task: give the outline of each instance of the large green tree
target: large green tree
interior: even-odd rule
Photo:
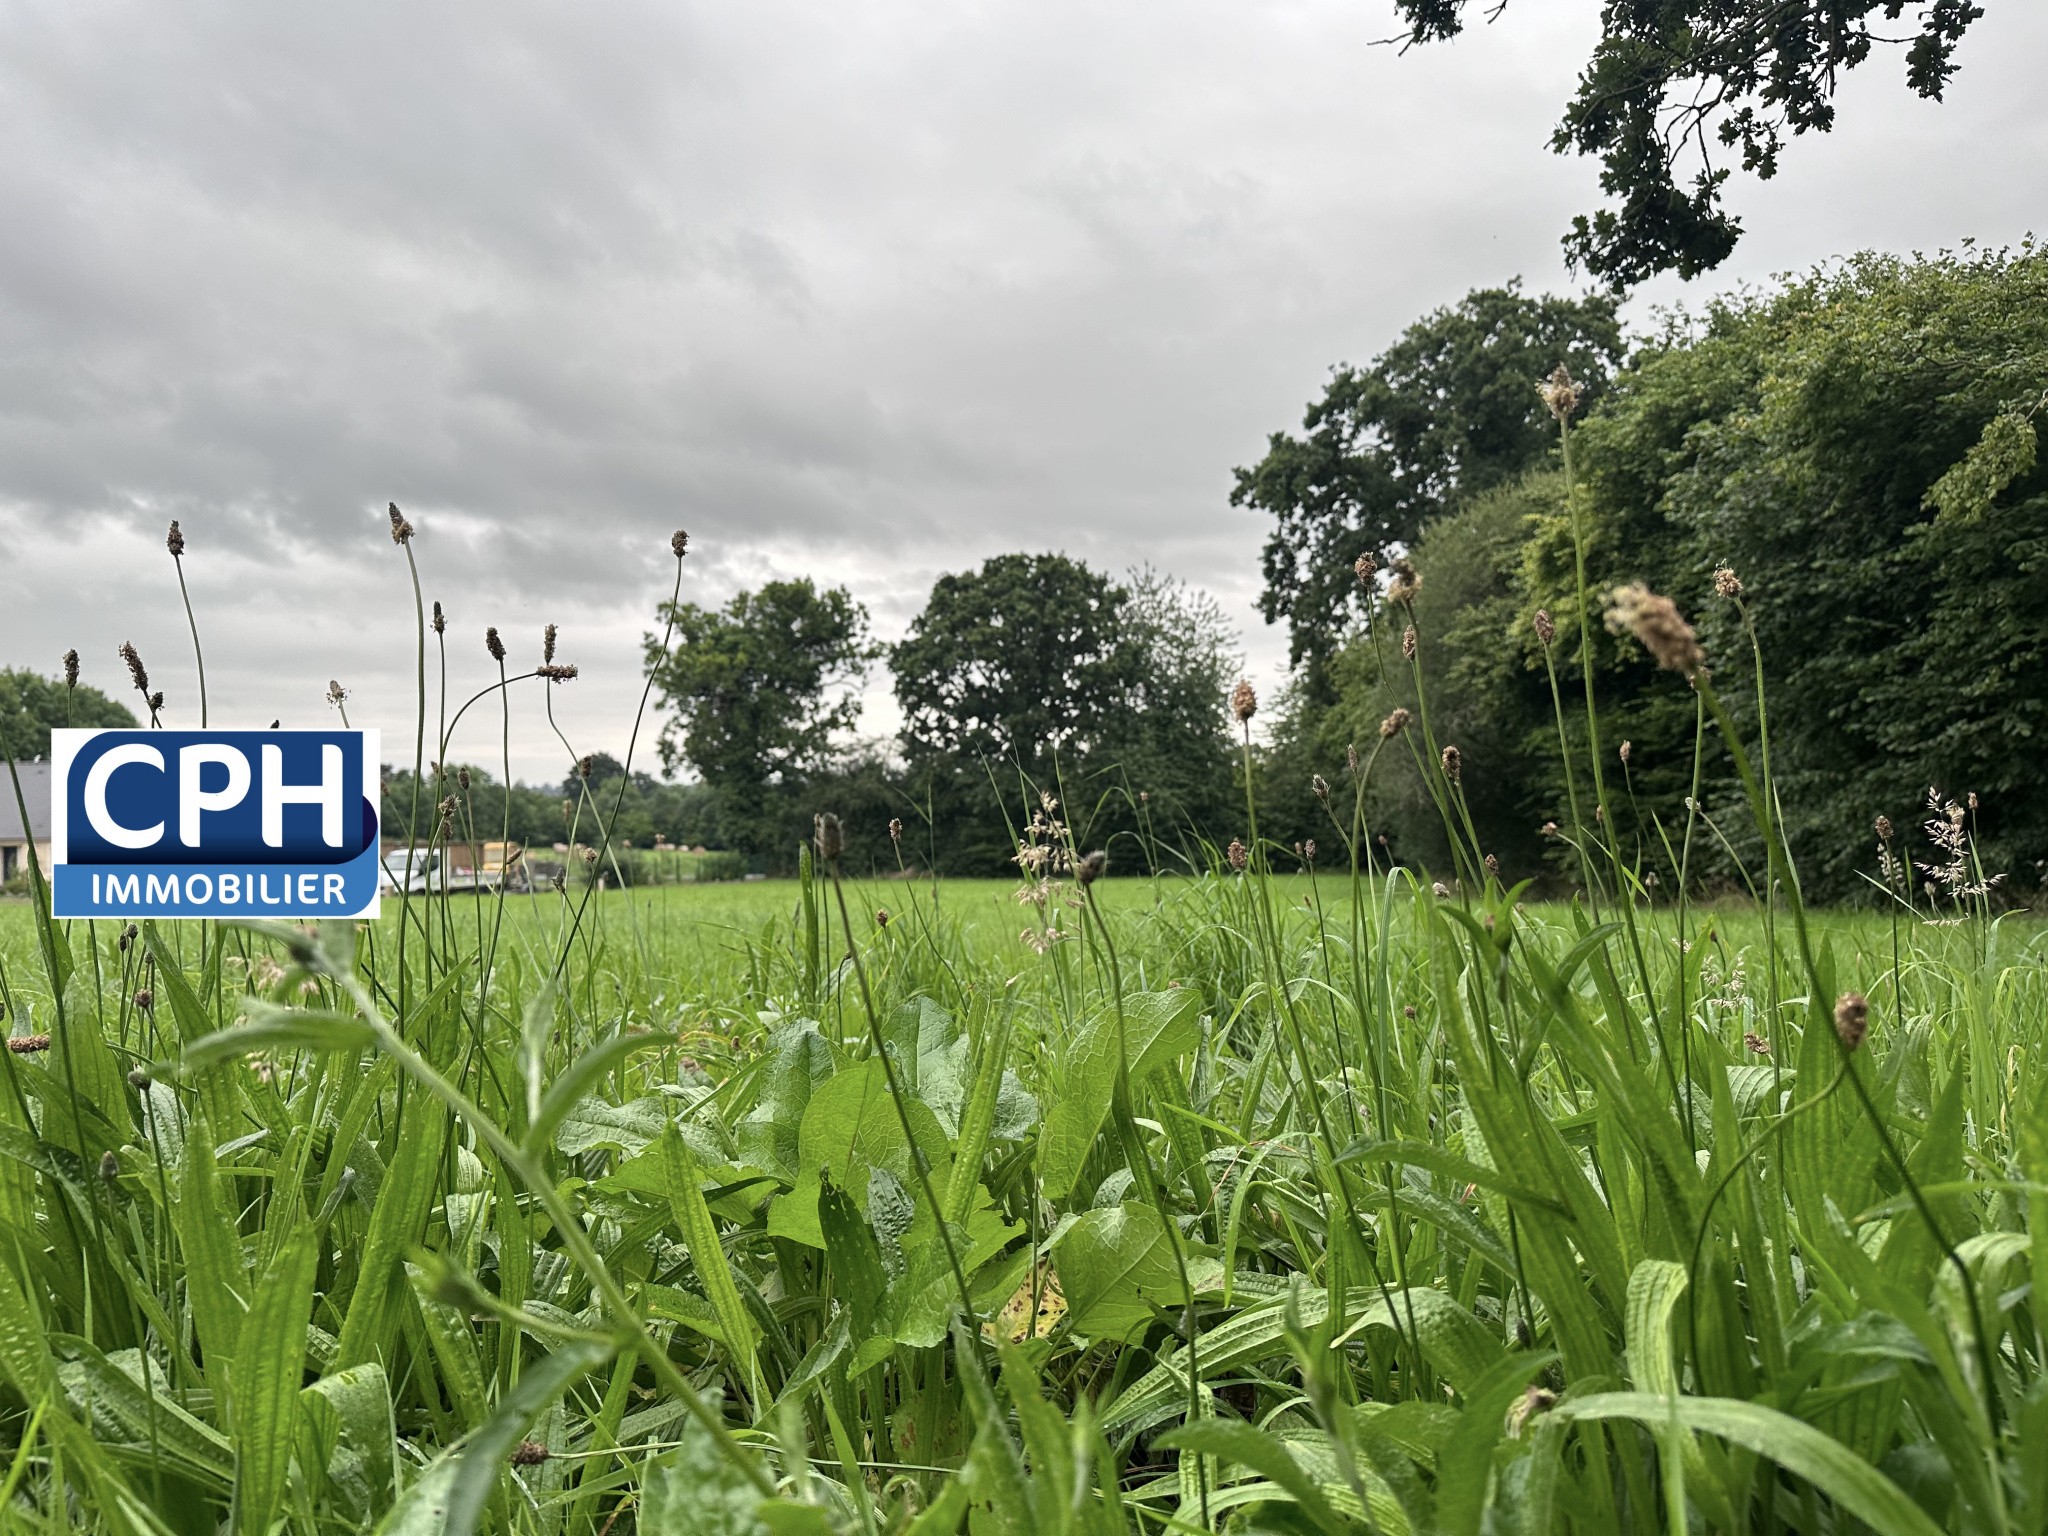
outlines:
[[[2030,249],[1931,259],[1857,258],[1762,296],[1714,307],[1696,332],[1646,354],[1579,434],[1588,516],[1602,582],[1642,578],[1674,594],[1699,622],[1723,686],[1754,731],[1749,645],[1733,605],[1714,595],[1713,570],[1725,562],[1744,581],[1767,680],[1772,761],[1801,870],[1818,891],[1850,893],[1871,861],[1869,826],[1879,812],[1909,827],[1930,786],[1981,798],[1977,825],[1988,854],[2018,881],[2034,881],[2048,846],[2048,473],[2036,460],[2036,426],[2048,395],[2048,256]],[[1622,644],[1613,650],[1614,686],[1659,735],[1691,720],[1690,693]],[[1531,548],[1532,587],[1538,599],[1565,591],[1565,530],[1554,521]]]
[[[668,715],[658,745],[665,767],[687,763],[719,796],[723,827],[739,847],[758,856],[779,853],[793,840],[802,788],[830,772],[860,709],[859,686],[877,652],[868,639],[868,614],[844,587],[820,589],[809,578],[765,583],[757,592],[740,592],[719,610],[686,603],[663,608],[661,617],[675,621],[673,642],[664,656],[653,636],[647,641],[647,663]]]
[[[1753,622],[1768,703],[1770,758],[1786,828],[1808,893],[1836,900],[1867,891],[1877,814],[1913,839],[1930,787],[1979,800],[1974,822],[1989,867],[2033,885],[2048,853],[2048,471],[2037,461],[2037,427],[2048,407],[2048,258],[2030,248],[1923,260],[1863,257],[1680,318],[1641,351],[1573,430],[1579,519],[1587,543],[1589,634],[1615,833],[1668,881],[1673,873],[1658,823],[1677,840],[1693,781],[1697,696],[1600,622],[1603,594],[1634,580],[1672,596],[1698,627],[1721,692],[1754,748],[1761,736],[1746,615]],[[1433,729],[1466,752],[1466,786],[1485,842],[1515,874],[1527,870],[1529,829],[1544,819],[1568,822],[1563,771],[1533,613],[1546,608],[1556,620],[1555,661],[1582,798],[1588,790],[1575,547],[1561,475],[1549,470],[1474,500],[1427,525],[1411,551],[1424,583],[1414,609]],[[1333,669],[1338,701],[1289,724],[1290,782],[1342,762],[1342,744],[1394,703],[1417,707],[1406,668],[1382,665],[1399,635],[1383,628],[1379,651],[1357,636]],[[1762,861],[1728,766],[1710,732],[1700,757],[1701,800],[1757,880]],[[1432,808],[1383,763],[1379,814],[1411,851],[1433,860]],[[1739,884],[1718,835],[1701,831],[1691,870]],[[1723,565],[1745,585],[1741,607],[1715,590]]]
[[[1084,755],[1124,700],[1137,675],[1137,659],[1121,624],[1129,592],[1106,576],[1065,555],[1015,553],[991,557],[978,570],[941,576],[906,636],[888,653],[896,697],[904,713],[903,745],[910,759],[969,758],[1036,768],[1059,750]]]
[[[1670,269],[1689,277],[1723,262],[1740,237],[1741,224],[1721,203],[1733,165],[1764,179],[1775,174],[1786,136],[1832,129],[1841,77],[1868,60],[1879,43],[1904,44],[1907,85],[1922,98],[1940,99],[1955,68],[1954,51],[1968,27],[1984,13],[1972,0],[1924,0],[1904,37],[1893,33],[1907,0],[1605,0],[1598,40],[1552,141],[1555,150],[1599,157],[1602,187],[1614,205],[1576,218],[1564,244],[1572,261],[1621,286]],[[1412,44],[1447,39],[1461,32],[1470,0],[1395,0]],[[1489,21],[1505,9],[1505,0],[1486,0]]]
[[[68,688],[60,678],[49,678],[25,669],[0,668],[0,756],[21,759],[49,756],[51,729],[68,726],[98,728],[133,727],[138,723],[130,710],[98,689],[82,683]]]
[[[942,576],[904,639],[890,649],[911,798],[929,820],[930,858],[960,868],[988,868],[1010,851],[1002,831],[1005,804],[1013,817],[1035,790],[1065,794],[1067,819],[1098,844],[1138,830],[1141,795],[1150,827],[1168,838],[1210,827],[1227,806],[1230,784],[1223,708],[1236,663],[1234,634],[1212,601],[1148,569],[1120,582],[1062,554],[994,556],[977,570]]]
[[[1359,587],[1352,566],[1362,552],[1385,562],[1391,549],[1411,543],[1430,520],[1548,460],[1555,434],[1536,392],[1536,383],[1563,361],[1581,381],[1585,399],[1595,400],[1622,355],[1622,337],[1612,297],[1529,297],[1513,281],[1504,287],[1472,291],[1460,302],[1421,318],[1367,367],[1340,366],[1304,418],[1302,435],[1272,433],[1264,459],[1237,471],[1231,503],[1268,512],[1274,521],[1263,552],[1262,612],[1269,623],[1288,623],[1291,661],[1306,668],[1302,690],[1309,701],[1330,702],[1327,664],[1372,596]]]

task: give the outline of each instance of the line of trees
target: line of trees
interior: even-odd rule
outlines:
[[[1670,320],[1611,374],[1593,365],[1611,337],[1599,307],[1575,312],[1592,400],[1573,432],[1576,507],[1586,533],[1592,598],[1636,580],[1679,601],[1753,742],[1766,724],[1783,819],[1809,893],[1836,899],[1868,893],[1879,814],[1909,837],[1929,816],[1930,788],[1970,806],[1980,846],[2016,887],[2038,884],[2048,852],[2048,478],[2036,455],[2036,425],[2048,401],[2048,257],[2031,247],[1919,259],[1864,256]],[[1241,492],[1275,513],[1267,607],[1296,623],[1305,679],[1268,755],[1269,824],[1284,838],[1316,835],[1320,813],[1306,787],[1396,707],[1416,708],[1419,670],[1437,738],[1460,745],[1466,795],[1481,837],[1512,877],[1562,867],[1562,848],[1538,830],[1568,817],[1555,713],[1535,613],[1552,615],[1564,717],[1583,765],[1577,583],[1557,434],[1524,456],[1451,457],[1432,507],[1415,525],[1389,518],[1382,486],[1404,478],[1399,436],[1373,420],[1345,425],[1349,446],[1318,446],[1343,404],[1311,408],[1308,440],[1276,437],[1267,460],[1240,475]],[[1625,790],[1620,829],[1659,866],[1694,788],[1695,697],[1685,683],[1603,628],[1596,609],[1589,625],[1603,732]],[[1538,366],[1491,378],[1486,354],[1521,351],[1473,332],[1470,315],[1491,309],[1523,337],[1550,323],[1533,304],[1492,294],[1423,322],[1391,359],[1449,337],[1467,349],[1436,373],[1433,431],[1456,443],[1474,431],[1497,384],[1539,424]],[[1413,561],[1418,667],[1401,655],[1405,621],[1375,593],[1309,607],[1289,559],[1349,578],[1351,557],[1396,551]],[[1703,834],[1690,867],[1735,887],[1762,863],[1719,750],[1710,739],[1698,767],[1700,802],[1731,841]],[[1374,816],[1395,849],[1440,868],[1444,849],[1437,813],[1411,768],[1375,785]],[[1327,463],[1295,493],[1286,466],[1319,453]],[[1740,606],[1715,590],[1724,567],[1746,588]],[[1769,714],[1760,719],[1751,672],[1760,664]]]
[[[872,641],[867,612],[845,587],[821,588],[808,579],[772,582],[714,609],[683,603],[660,614],[675,630],[667,651],[649,637],[647,660],[667,717],[658,742],[665,767],[692,769],[707,789],[726,843],[771,869],[791,861],[818,808],[843,816],[854,862],[992,874],[1017,851],[1012,830],[1041,792],[1053,794],[1093,842],[1182,845],[1226,819],[1234,788],[1223,702],[1238,665],[1234,632],[1213,599],[1149,568],[1115,579],[1063,554],[1012,553],[940,579],[903,639],[887,647]],[[861,686],[875,663],[886,663],[905,724],[893,744],[854,738]]]

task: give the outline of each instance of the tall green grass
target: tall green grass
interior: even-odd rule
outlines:
[[[1459,770],[1422,716],[1332,771],[1330,847],[1311,857],[1261,845],[1169,879],[1097,873],[1041,803],[1043,865],[1028,885],[844,879],[827,828],[795,883],[409,898],[368,925],[54,924],[41,897],[0,910],[0,1071],[0,1526],[17,1531],[716,1533],[1185,1532],[2040,1531],[2048,1527],[2048,1374],[2031,1206],[2048,1184],[2047,977],[2038,922],[1993,913],[1979,873],[1924,892],[1894,880],[1881,911],[1808,914],[1775,829],[1765,743],[1740,740],[1700,674],[1700,732],[1744,761],[1765,853],[1752,905],[1703,905],[1684,879],[1648,886],[1715,828],[1675,827],[1654,862],[1611,843],[1604,765],[1580,763],[1580,897],[1536,905],[1471,840]],[[1458,857],[1438,881],[1374,861],[1365,776],[1422,772]],[[448,757],[422,606],[419,757]],[[478,699],[511,731],[514,676]],[[472,837],[457,788],[441,835]]]

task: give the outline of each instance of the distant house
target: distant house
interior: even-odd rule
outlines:
[[[27,868],[28,846],[33,843],[37,859],[46,874],[51,864],[51,764],[42,760],[16,762],[13,766],[18,777],[30,820],[24,828],[11,781],[0,777],[0,884]]]

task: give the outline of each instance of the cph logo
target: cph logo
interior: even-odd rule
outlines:
[[[248,732],[60,729],[53,732],[52,823],[52,904],[56,917],[374,917],[378,907],[378,732],[346,730]]]

